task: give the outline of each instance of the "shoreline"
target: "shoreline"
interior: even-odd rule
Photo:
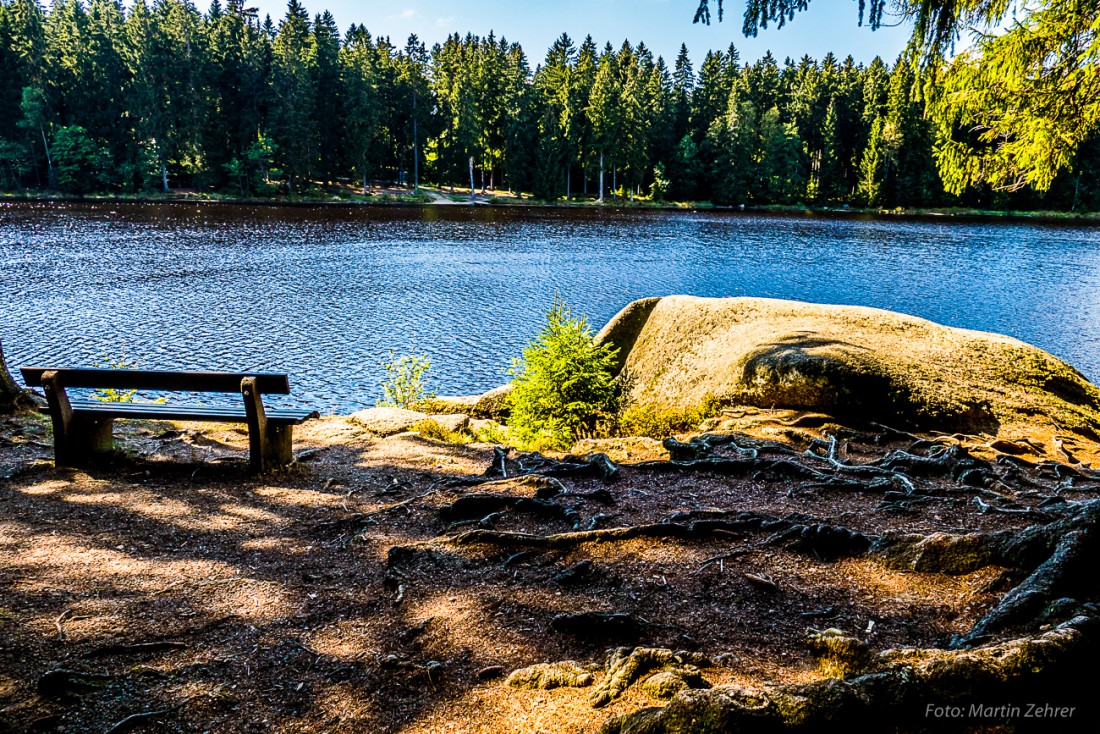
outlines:
[[[935,208],[921,209],[879,209],[844,206],[803,206],[789,205],[733,206],[714,205],[708,202],[652,203],[648,202],[580,203],[525,201],[478,200],[474,203],[459,201],[377,201],[320,199],[218,198],[175,196],[150,196],[128,197],[106,196],[21,195],[7,193],[0,196],[0,205],[29,203],[60,204],[214,205],[229,206],[350,209],[355,208],[423,208],[472,206],[478,208],[591,211],[595,210],[653,212],[716,212],[745,215],[786,217],[920,221],[987,222],[1022,222],[1076,225],[1100,225],[1100,212],[1078,213],[1039,210],[1031,211]]]

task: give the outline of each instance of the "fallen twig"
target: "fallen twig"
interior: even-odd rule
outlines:
[[[749,554],[759,549],[755,547],[745,547],[736,549],[732,551],[709,558],[701,564],[699,568],[694,571],[693,574],[699,574],[710,566],[716,563],[722,563],[726,560],[737,558]]]
[[[72,614],[72,609],[65,609],[55,620],[55,626],[57,630],[59,640],[65,640],[65,634],[62,626],[63,622]]]

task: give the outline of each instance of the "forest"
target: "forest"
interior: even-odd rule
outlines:
[[[910,60],[857,62],[851,57],[743,60],[735,47],[706,53],[696,69],[686,44],[670,64],[640,43],[598,44],[591,36],[578,43],[564,34],[534,63],[520,45],[494,35],[454,35],[430,49],[414,35],[401,47],[355,23],[342,32],[329,11],[311,17],[299,0],[290,0],[284,19],[261,18],[240,0],[215,0],[205,13],[186,0],[137,0],[128,9],[118,0],[57,0],[47,12],[36,0],[0,0],[0,191],[139,194],[185,190],[248,197],[370,194],[379,182],[422,183],[514,192],[542,201],[691,201],[737,206],[781,205],[1089,211],[1100,210],[1100,140],[1087,140],[1046,192],[1025,186],[1009,191],[982,184],[949,193],[937,170],[935,139]]]

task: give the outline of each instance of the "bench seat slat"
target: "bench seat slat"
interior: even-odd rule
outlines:
[[[130,403],[112,403],[90,400],[73,400],[71,403],[74,414],[93,413],[100,417],[158,420],[192,421],[201,422],[246,422],[245,406],[208,406]],[[267,420],[273,424],[296,425],[320,416],[317,412],[304,409],[266,409]]]
[[[246,377],[256,377],[257,389],[260,394],[290,394],[289,376],[285,374],[181,371],[153,371],[114,369],[24,367],[20,370],[28,387],[40,387],[43,373],[47,371],[57,371],[61,386],[68,388],[94,388],[124,390],[156,390],[173,391],[239,393],[241,389],[241,381]]]

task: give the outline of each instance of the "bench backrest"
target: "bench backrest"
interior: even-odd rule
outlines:
[[[242,380],[247,377],[256,378],[258,392],[262,394],[290,394],[289,377],[285,374],[176,371],[154,371],[115,369],[25,367],[20,370],[27,387],[40,387],[43,373],[53,370],[57,373],[62,386],[66,388],[98,388],[102,389],[240,393]]]

